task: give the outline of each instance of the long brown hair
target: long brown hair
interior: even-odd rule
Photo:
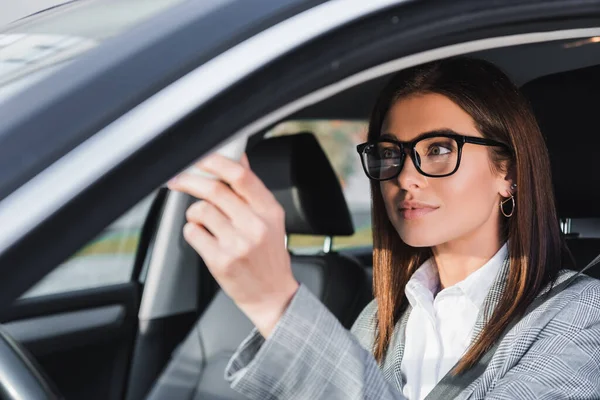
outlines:
[[[401,71],[391,79],[380,95],[373,110],[369,124],[368,139],[375,140],[380,134],[385,117],[393,104],[400,99],[413,94],[437,93],[448,97],[472,117],[478,130],[484,137],[506,143],[513,151],[495,147],[489,147],[492,166],[500,170],[513,169],[517,182],[516,208],[513,216],[503,223],[503,240],[509,240],[509,267],[505,289],[497,306],[481,333],[453,371],[458,374],[471,367],[497,339],[511,320],[520,316],[544,286],[553,281],[562,267],[564,247],[554,201],[548,152],[542,135],[529,105],[518,89],[500,69],[485,61],[462,57],[458,57],[429,63]],[[379,184],[371,181],[373,233],[373,287],[378,306],[373,354],[381,365],[386,354],[394,328],[408,304],[405,294],[405,287],[412,274],[432,254],[430,248],[412,248],[403,242],[387,216]]]

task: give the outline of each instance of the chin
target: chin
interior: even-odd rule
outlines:
[[[434,231],[431,229],[418,229],[411,227],[402,227],[397,230],[401,240],[409,246],[417,248],[422,247],[433,247],[439,244],[445,242],[441,239],[439,231]]]
[[[425,239],[426,238],[413,238],[411,237],[405,238],[401,236],[401,238],[408,246],[416,248],[431,247],[433,247],[437,245],[437,243],[433,241]]]

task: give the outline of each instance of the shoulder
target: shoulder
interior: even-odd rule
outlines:
[[[573,283],[556,295],[558,301],[564,303],[565,307],[578,309],[585,308],[587,312],[591,312],[600,316],[600,280],[584,275],[580,275]],[[571,271],[563,275],[571,276],[575,273]]]
[[[531,318],[527,318],[532,325],[540,324],[548,329],[560,326],[564,328],[578,330],[587,328],[600,324],[600,280],[584,275],[580,275],[575,281],[555,295],[543,303],[531,313]],[[575,274],[573,271],[561,271],[554,285],[562,282]]]
[[[571,284],[556,295],[556,298],[569,302],[574,302],[585,301],[589,298],[594,298],[596,306],[600,307],[600,280],[583,274],[580,274]],[[559,274],[554,285],[557,285],[577,274],[576,272],[571,270],[562,270]]]
[[[372,350],[374,342],[376,328],[377,306],[377,300],[373,299],[370,303],[367,304],[355,321],[351,329],[352,334],[357,338],[362,347],[370,351]]]
[[[575,365],[583,359],[582,349],[589,349],[590,345],[594,348],[600,349],[600,281],[582,274],[566,288],[546,299],[538,306],[520,319],[501,341],[500,346],[494,355],[496,367],[505,363],[514,364],[524,362],[538,363],[542,357],[546,360],[546,367],[557,361],[547,359],[554,357],[560,357],[560,362]],[[562,271],[554,285],[559,284],[576,273],[570,271]],[[600,359],[600,353],[596,356]]]
[[[488,397],[499,398],[514,398],[516,393],[538,393],[539,398],[543,393],[554,398],[565,398],[585,394],[587,398],[600,398],[600,367],[600,280],[581,275],[566,288],[548,298],[534,310],[518,322],[502,341],[482,377],[475,386],[490,392]],[[554,284],[558,284],[573,275],[572,271],[562,272]]]

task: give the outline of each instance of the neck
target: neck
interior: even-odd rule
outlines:
[[[465,238],[442,244],[432,248],[433,254],[439,273],[441,289],[452,286],[468,277],[469,275],[483,266],[496,254],[503,244],[499,237],[493,238],[482,238],[481,236],[477,238]]]

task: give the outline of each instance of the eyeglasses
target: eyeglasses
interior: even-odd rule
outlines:
[[[363,143],[357,146],[357,150],[360,155],[363,168],[367,176],[372,180],[381,181],[389,180],[397,177],[401,171],[408,152],[418,172],[427,177],[444,177],[454,174],[459,168],[463,145],[467,143],[486,146],[499,146],[509,150],[509,146],[500,142],[484,138],[447,133],[429,133],[411,142],[403,142],[384,136],[372,142]]]

